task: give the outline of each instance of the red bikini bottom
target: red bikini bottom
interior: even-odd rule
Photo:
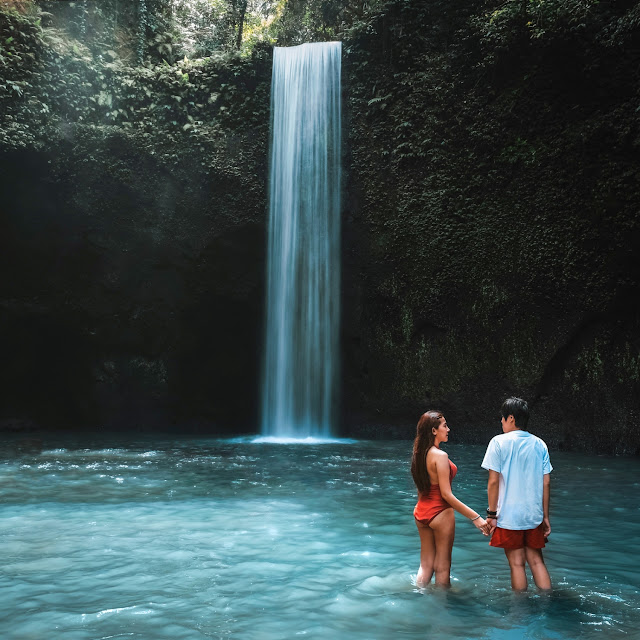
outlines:
[[[438,484],[432,484],[428,494],[421,496],[416,505],[413,514],[416,520],[428,526],[432,520],[443,511],[452,507],[443,499]]]

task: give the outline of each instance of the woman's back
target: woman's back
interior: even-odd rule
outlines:
[[[427,454],[426,464],[430,485],[438,485],[439,481],[437,467],[437,461],[439,457],[443,457],[447,460],[448,456],[445,452],[434,446],[430,448]],[[450,467],[450,481],[454,478],[457,472],[457,466],[450,460],[448,460]]]

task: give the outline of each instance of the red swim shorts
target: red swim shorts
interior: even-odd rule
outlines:
[[[517,549],[527,547],[538,549],[544,548],[546,540],[544,534],[544,523],[541,523],[537,528],[526,530],[511,530],[498,527],[495,530],[490,541],[490,546],[506,549]]]

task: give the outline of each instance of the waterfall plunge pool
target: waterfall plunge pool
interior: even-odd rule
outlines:
[[[640,628],[639,529],[640,522],[638,461],[552,452],[552,535],[544,554],[555,586],[552,594],[512,594],[504,553],[491,547],[472,525],[458,515],[450,591],[414,587],[419,555],[419,538],[411,515],[416,496],[409,474],[410,442],[338,442],[300,446],[242,441],[187,439],[178,441],[60,442],[38,454],[1,455],[0,551],[3,561],[0,583],[0,635],[3,639],[60,638],[78,640],[117,638],[192,640],[203,638],[279,639],[297,637],[355,639],[384,638],[489,638],[501,640],[636,637]],[[447,445],[447,450],[460,469],[453,486],[457,496],[478,510],[485,508],[485,472],[479,466],[485,448],[478,446]]]

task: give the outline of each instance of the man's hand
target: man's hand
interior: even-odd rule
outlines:
[[[497,527],[497,519],[495,518],[489,518],[487,519],[487,523],[489,526],[489,536],[492,536],[494,532]]]
[[[549,536],[551,532],[551,528],[550,521],[548,517],[545,517],[543,520],[544,529],[543,532],[545,537]]]
[[[489,534],[489,523],[481,517],[477,518],[472,521],[475,526],[484,534],[482,535],[488,536]]]

